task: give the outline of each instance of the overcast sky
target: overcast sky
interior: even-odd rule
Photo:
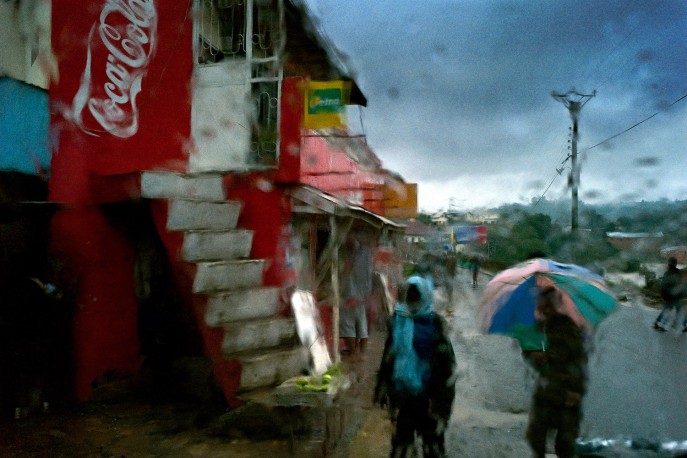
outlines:
[[[347,64],[368,99],[368,107],[350,112],[349,123],[353,130],[366,132],[368,142],[387,168],[400,173],[406,181],[419,183],[419,207],[426,211],[448,208],[451,202],[460,210],[509,202],[527,202],[544,194],[548,200],[568,196],[570,114],[565,105],[551,96],[552,91],[564,93],[573,88],[584,94],[597,93],[582,108],[579,119],[580,200],[590,203],[623,200],[687,199],[687,98],[673,103],[687,94],[687,2],[683,0],[643,1],[565,0],[437,1],[397,0],[306,0],[319,26],[347,57]],[[600,145],[593,146],[628,129],[632,129]],[[555,170],[566,168],[559,176]]]

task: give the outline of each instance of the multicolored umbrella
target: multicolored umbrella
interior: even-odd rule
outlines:
[[[562,313],[566,314],[590,335],[598,324],[617,308],[617,302],[607,287],[602,277],[583,267],[572,264],[565,264],[547,259],[532,259],[498,273],[485,287],[478,312],[478,318],[483,332],[511,335],[519,341],[523,351],[543,349],[544,339],[537,327],[535,315],[535,304],[539,291],[545,286],[553,286],[562,293],[563,301]]]

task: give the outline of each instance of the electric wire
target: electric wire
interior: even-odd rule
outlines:
[[[584,79],[588,84],[593,74],[599,73],[598,71],[611,55],[617,51],[628,39],[636,30],[642,22],[638,22],[630,32],[626,34],[624,38],[615,45],[595,66],[593,71],[589,72]],[[607,82],[610,77],[607,77],[604,83]],[[617,72],[613,73],[616,74]]]
[[[584,149],[580,151],[580,154],[586,153],[590,150],[599,146],[604,143],[616,138],[658,115],[662,110],[651,115],[620,132],[590,147]],[[558,169],[557,167],[554,177],[533,206],[534,209],[542,200],[557,178],[561,175],[564,168]],[[687,94],[684,94],[669,105],[666,109],[674,105],[687,98]],[[561,163],[561,165],[565,164],[571,157],[569,153],[566,158]]]
[[[628,132],[638,126],[651,119],[666,110],[665,109],[656,112],[636,123],[620,132],[609,137],[601,141],[590,147],[584,148],[582,151],[586,152],[603,144],[624,134]],[[684,94],[667,106],[666,109],[669,108],[683,100],[687,98],[687,94]]]
[[[539,198],[533,206],[533,208],[536,208],[538,204],[542,201],[544,197],[555,181],[562,173],[565,169],[566,168],[562,168],[560,169],[556,169],[556,173],[551,181]],[[567,157],[564,161],[564,162],[567,161]]]
[[[602,144],[620,136],[654,117],[662,112],[659,111],[638,122],[624,130],[592,146],[584,149],[580,151],[580,154],[586,153],[590,150],[599,146]],[[557,167],[554,177],[533,206],[534,209],[542,200],[557,178],[561,175],[564,168],[558,169]],[[684,94],[670,104],[667,108],[672,106],[687,98],[687,94]],[[565,164],[571,157],[568,153],[566,158],[561,163],[561,165]]]
[[[560,161],[561,168],[556,168],[556,173],[553,178],[549,184],[543,192],[537,201],[533,206],[534,209],[543,199],[555,181],[562,173],[566,169],[565,164],[572,156],[568,153],[565,158]],[[566,145],[562,145],[560,153],[566,148]]]

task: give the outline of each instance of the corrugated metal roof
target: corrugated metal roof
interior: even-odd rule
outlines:
[[[294,213],[322,213],[330,215],[360,219],[377,228],[385,227],[398,230],[403,230],[405,226],[361,207],[349,204],[346,200],[339,198],[312,187],[302,185],[290,189],[286,192],[302,204],[294,204],[293,209]]]
[[[607,237],[616,238],[658,238],[663,237],[664,234],[661,232],[650,233],[644,232],[609,232],[605,234]]]
[[[322,48],[326,55],[330,64],[338,71],[342,79],[352,81],[350,99],[350,103],[363,106],[367,106],[367,99],[358,86],[356,82],[356,78],[352,70],[349,56],[336,46],[332,40],[320,26],[320,20],[312,11],[307,2],[300,0],[289,0],[284,3],[287,8],[292,7],[301,14],[301,20],[304,31],[311,35],[316,44]]]

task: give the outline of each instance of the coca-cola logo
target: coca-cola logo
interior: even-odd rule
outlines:
[[[99,21],[93,24],[89,34],[85,69],[82,74],[79,88],[73,99],[70,116],[80,129],[88,134],[98,136],[102,133],[108,133],[121,138],[129,138],[138,132],[138,109],[136,103],[136,98],[142,88],[142,82],[155,51],[157,34],[157,13],[153,0],[107,0],[99,16]]]

